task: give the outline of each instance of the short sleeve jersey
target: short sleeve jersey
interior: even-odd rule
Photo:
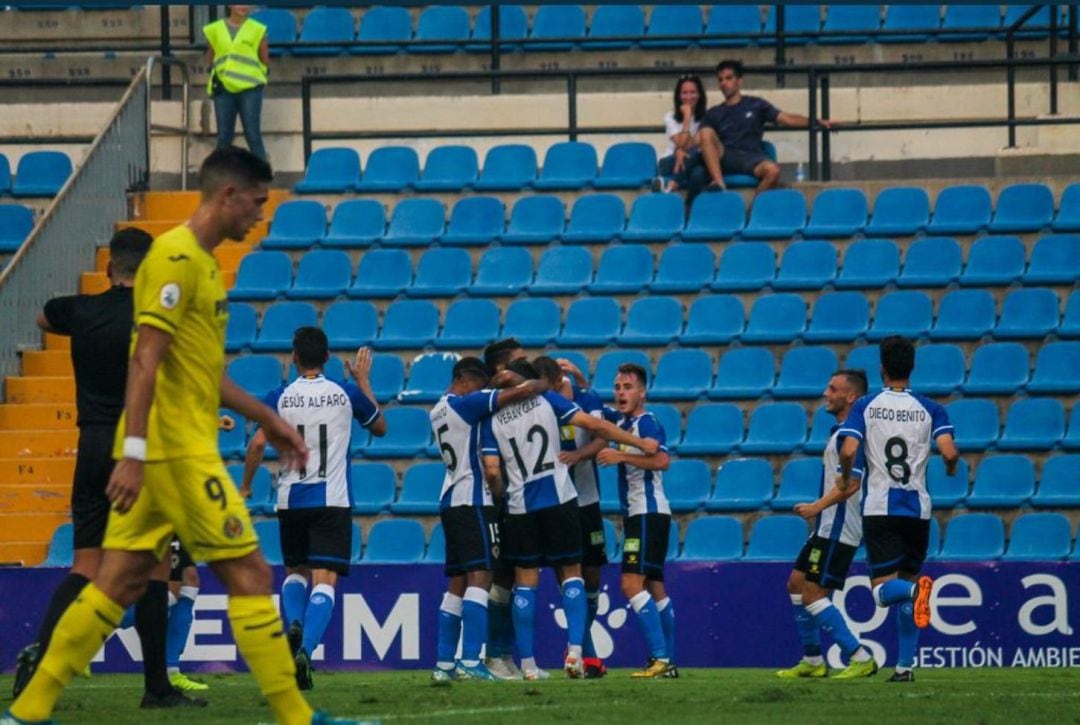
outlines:
[[[815,534],[820,537],[857,547],[862,537],[861,501],[862,492],[861,487],[850,498],[828,507],[819,514],[815,526]],[[819,490],[819,497],[833,488],[839,469],[839,452],[842,442],[837,433],[839,426],[833,426],[823,454],[822,478]],[[851,471],[854,479],[862,480],[864,472],[862,450],[861,446]]]
[[[664,116],[666,146],[662,157],[672,156],[675,152],[676,148],[673,137],[685,130],[683,121],[679,121],[675,117],[674,111],[669,111]],[[689,133],[694,136],[700,128],[701,122],[699,119],[690,118]]]
[[[598,469],[595,460],[590,458],[579,462],[569,468],[571,479],[576,489],[578,504],[582,507],[599,503]],[[560,429],[560,449],[567,452],[577,450],[589,444],[593,439],[588,431],[578,426],[568,425]],[[593,391],[574,386],[573,391],[573,401],[583,411],[593,416],[602,418],[603,405],[598,395]]]
[[[449,393],[443,396],[432,409],[429,415],[432,429],[446,469],[444,480],[440,495],[440,510],[457,506],[492,506],[493,501],[490,489],[484,477],[482,463],[480,459],[482,423],[498,409],[498,390],[481,390],[463,396]]]
[[[568,425],[581,408],[559,395],[550,391],[543,394],[501,409],[485,422],[482,437],[482,454],[487,455],[500,455],[503,461],[506,480],[507,511],[511,514],[521,514],[550,508],[575,499],[576,493],[566,465],[559,460],[560,442],[560,427]]]
[[[725,103],[720,104],[708,110],[703,120],[703,125],[710,127],[715,131],[724,147],[744,151],[761,152],[765,123],[775,123],[779,115],[780,111],[767,101],[759,97],[743,95],[737,104],[730,105]]]
[[[662,472],[644,469],[621,462],[618,466],[618,488],[623,515],[628,517],[650,513],[670,514],[671,510],[663,489]],[[666,433],[657,418],[647,411],[638,416],[624,416],[610,408],[604,408],[605,418],[627,431],[641,438],[651,438],[659,443],[659,451],[668,452],[666,444]],[[633,454],[643,454],[639,448],[619,444],[619,450]]]
[[[930,518],[931,504],[926,485],[926,469],[933,439],[943,434],[953,434],[953,428],[944,407],[925,397],[903,390],[886,388],[882,391],[864,396],[856,402],[836,433],[840,438],[855,437],[862,442],[866,464],[866,482],[864,487],[863,516],[899,516],[926,519]]]
[[[354,419],[366,428],[380,418],[379,408],[354,383],[332,381],[320,375],[304,376],[266,395],[262,400],[299,432],[310,452],[307,464],[299,469],[283,469],[278,477],[277,506],[278,510],[331,507],[347,508],[352,506],[349,458]]]
[[[224,342],[228,316],[226,293],[219,268],[214,257],[200,246],[193,232],[186,226],[178,226],[156,238],[137,272],[134,287],[134,323],[159,329],[169,334],[172,340],[158,369],[147,431],[147,460],[155,461],[197,456],[216,456],[221,381],[224,368]],[[118,427],[114,456],[122,457],[125,424],[123,417]]]

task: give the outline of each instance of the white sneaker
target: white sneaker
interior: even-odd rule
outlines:
[[[520,680],[523,678],[521,670],[517,667],[511,656],[506,656],[497,658],[487,658],[484,662],[490,672],[498,679],[506,681],[515,680]]]
[[[536,669],[528,669],[523,671],[522,676],[525,681],[533,681],[546,680],[550,678],[550,673],[537,667]]]
[[[581,658],[568,654],[564,661],[564,671],[568,678],[575,679],[580,679],[584,677],[584,668]]]

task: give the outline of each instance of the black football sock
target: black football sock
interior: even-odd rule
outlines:
[[[66,578],[58,585],[53,594],[38,633],[38,641],[42,653],[46,649],[58,621],[64,612],[89,582],[89,579],[82,575],[70,572]]]
[[[136,630],[140,639],[143,655],[145,691],[157,695],[163,695],[173,691],[167,675],[166,656],[168,593],[167,582],[151,580],[144,595],[135,605]]]

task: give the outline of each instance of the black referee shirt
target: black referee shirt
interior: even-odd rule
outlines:
[[[133,325],[133,291],[132,287],[114,286],[106,292],[95,295],[77,295],[54,298],[45,304],[44,316],[53,330],[71,337],[71,352],[76,384],[77,425],[116,425],[123,410],[130,344]]]

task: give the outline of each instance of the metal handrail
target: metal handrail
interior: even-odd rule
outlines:
[[[152,56],[147,59],[145,70],[145,81],[147,85],[146,104],[147,168],[150,169],[150,141],[153,128],[151,121],[152,92],[152,72],[155,65],[170,66],[176,66],[180,68],[182,79],[181,102],[181,128],[176,128],[158,125],[159,129],[172,131],[181,135],[181,190],[187,190],[187,182],[189,163],[189,139],[192,134],[190,126],[190,74],[187,64],[179,58],[158,56]]]

